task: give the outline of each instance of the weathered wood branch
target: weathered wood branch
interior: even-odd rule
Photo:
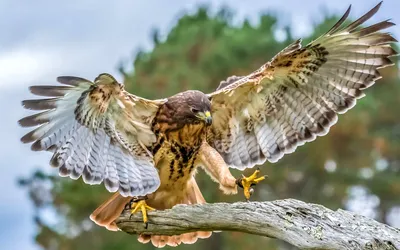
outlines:
[[[197,231],[237,231],[280,239],[302,249],[400,249],[400,230],[348,211],[341,210],[333,211],[320,205],[306,203],[292,199],[267,202],[242,202],[230,204],[222,203],[195,205],[178,205],[169,210],[149,212],[149,221],[147,230],[143,225],[141,214],[136,214],[131,217],[129,211],[125,211],[116,222],[121,230],[131,234],[145,233],[150,234],[175,235],[188,232]]]

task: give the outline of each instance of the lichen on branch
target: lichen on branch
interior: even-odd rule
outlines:
[[[149,222],[146,230],[140,214],[131,215],[129,210],[124,211],[116,222],[121,230],[131,234],[138,234],[175,235],[195,231],[235,231],[280,239],[302,249],[400,249],[400,230],[378,222],[372,219],[344,210],[333,211],[321,205],[307,203],[292,199],[267,202],[256,202],[220,203],[196,205],[177,205],[171,209],[160,211],[149,211]]]

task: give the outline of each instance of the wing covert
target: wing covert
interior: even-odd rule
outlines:
[[[153,157],[146,147],[151,145],[157,139],[151,130],[151,123],[162,101],[151,101],[129,94],[110,74],[101,74],[92,82],[82,78],[66,76],[58,77],[58,82],[65,85],[53,86],[33,86],[29,88],[34,95],[51,97],[47,99],[23,100],[23,106],[28,109],[43,111],[19,120],[21,126],[26,127],[39,126],[21,138],[23,143],[32,143],[31,150],[38,151],[46,150],[55,152],[49,164],[58,168],[60,176],[68,176],[73,179],[77,179],[81,176],[85,183],[92,184],[99,184],[103,182],[108,191],[113,192],[119,191],[123,196],[131,196],[144,195],[155,191],[158,187],[160,182],[158,174],[153,164]]]
[[[209,143],[218,150],[225,160],[231,167],[242,169],[263,163],[267,160],[271,162],[276,162],[285,154],[293,152],[296,147],[327,133],[329,129],[337,120],[337,114],[344,113],[356,104],[356,100],[364,96],[363,90],[373,85],[380,76],[378,69],[393,64],[389,57],[397,54],[389,44],[397,41],[388,33],[381,32],[381,30],[393,26],[393,22],[385,21],[363,28],[358,28],[379,10],[379,4],[357,20],[346,27],[342,27],[350,11],[350,7],[341,19],[324,35],[302,48],[301,40],[297,40],[279,53],[271,60],[249,75],[221,82],[220,87],[214,92],[209,95],[212,105],[213,123],[212,130],[208,138]]]

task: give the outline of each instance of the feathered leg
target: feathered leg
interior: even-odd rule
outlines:
[[[159,210],[172,208],[175,204],[202,204],[206,202],[200,191],[194,178],[192,177],[187,184],[186,189],[179,191],[183,191],[183,197],[179,193],[169,192],[168,193],[161,191],[158,193],[156,192],[147,196],[148,198],[146,202],[153,207]],[[133,198],[134,197],[122,197],[119,193],[115,193],[111,198],[106,201],[93,212],[90,217],[97,225],[103,226],[112,231],[118,231],[115,221]],[[176,246],[182,243],[187,244],[194,244],[198,239],[202,239],[210,237],[212,233],[199,231],[200,232],[193,232],[180,235],[171,236],[149,235],[139,234],[138,241],[142,243],[147,243],[151,241],[154,246],[159,247],[163,247],[167,245],[172,246]],[[135,199],[131,207],[135,208]],[[181,196],[181,199],[176,199],[177,196]],[[173,201],[172,203],[164,201]]]
[[[212,147],[207,143],[203,143],[200,150],[200,156],[198,164],[201,165],[212,179],[220,184],[220,189],[226,194],[237,194],[237,186],[242,187],[247,201],[253,192],[253,187],[261,181],[265,179],[265,176],[259,177],[259,170],[257,169],[252,175],[248,177],[242,176],[241,178],[235,179],[232,175],[227,165],[224,160],[218,152]]]

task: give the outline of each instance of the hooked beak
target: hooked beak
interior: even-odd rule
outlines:
[[[204,121],[206,125],[211,125],[212,123],[212,117],[210,111],[205,111],[207,112],[199,112],[198,117]]]

